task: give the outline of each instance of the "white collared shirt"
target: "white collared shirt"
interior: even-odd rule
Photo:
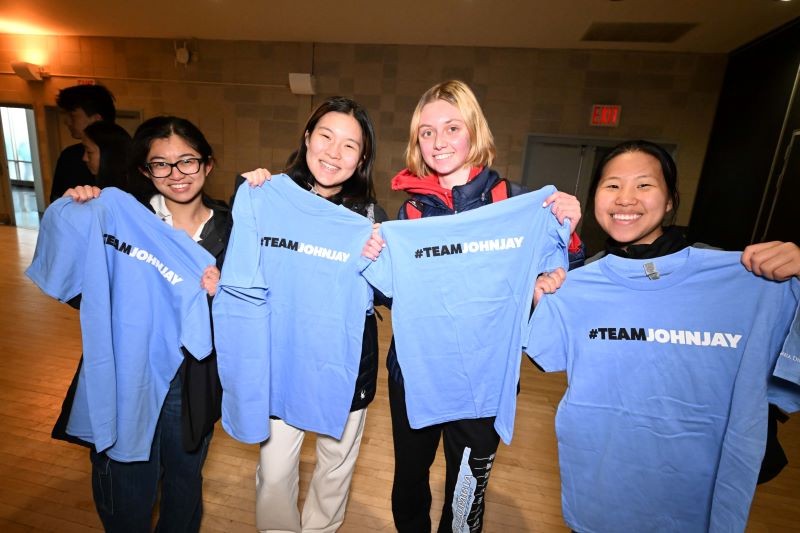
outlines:
[[[174,227],[172,214],[167,207],[164,196],[161,194],[156,194],[151,197],[150,202],[149,202],[158,217],[170,226]],[[201,234],[206,224],[213,216],[213,209],[208,209],[208,216],[198,228],[192,237],[194,241],[199,242],[201,239]]]

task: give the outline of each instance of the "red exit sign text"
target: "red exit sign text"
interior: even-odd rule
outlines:
[[[615,127],[619,125],[621,110],[621,105],[601,105],[597,104],[592,106],[590,125],[594,126],[611,127]]]

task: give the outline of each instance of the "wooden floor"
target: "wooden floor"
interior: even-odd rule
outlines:
[[[0,226],[0,291],[6,299],[0,324],[0,531],[88,531],[101,529],[92,501],[88,452],[83,448],[50,439],[49,434],[81,352],[77,312],[45,296],[23,275],[33,252],[37,231]],[[559,479],[553,421],[554,412],[565,387],[565,376],[541,374],[525,361],[513,446],[500,448],[488,493],[485,532],[529,531],[534,532],[566,531],[560,512]],[[378,394],[368,413],[367,423],[342,532],[393,531],[390,503],[393,457],[385,371],[381,362]],[[218,425],[205,468],[203,531],[252,531],[254,527],[254,472],[258,448],[234,442]],[[798,416],[780,428],[781,440],[792,463],[777,479],[757,489],[748,531],[800,531],[800,424]],[[301,469],[301,499],[313,466],[313,440],[311,436],[303,446]],[[433,473],[434,501],[434,525],[437,521],[443,483],[441,453]],[[381,353],[385,355],[390,333],[389,318],[381,326]]]

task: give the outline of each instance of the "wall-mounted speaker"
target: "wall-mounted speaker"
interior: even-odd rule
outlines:
[[[29,81],[42,81],[41,66],[30,63],[21,61],[13,61],[11,64],[13,70],[15,74],[24,80]]]
[[[309,73],[289,73],[289,86],[292,93],[299,95],[314,95],[316,91],[315,90],[316,81],[314,76]]]

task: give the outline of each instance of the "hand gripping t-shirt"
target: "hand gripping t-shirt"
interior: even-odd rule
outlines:
[[[531,308],[534,282],[538,274],[567,265],[568,225],[560,225],[549,209],[541,207],[544,199],[556,190],[551,185],[543,189],[452,216],[388,222],[380,226],[386,245],[376,262],[368,264],[364,274],[373,286],[393,299],[392,318],[397,356],[404,378],[407,410],[411,427],[420,428],[448,421],[496,416],[495,428],[504,442],[509,443],[512,437],[523,335]]]
[[[81,293],[80,321],[84,355],[67,433],[92,443],[114,460],[126,462],[148,460],[155,428],[167,390],[183,359],[181,345],[198,358],[206,357],[212,350],[210,318],[206,293],[200,286],[200,278],[205,267],[215,264],[214,258],[181,230],[175,230],[162,222],[131,196],[115,188],[105,188],[100,197],[81,205],[65,198],[52,203],[43,217],[33,261],[26,273],[46,294],[65,302]]]
[[[639,531],[744,531],[765,447],[767,423],[769,379],[800,295],[799,282],[775,283],[756,276],[742,268],[739,253],[689,248],[657,259],[635,260],[611,256],[569,273],[563,286],[554,294],[543,297],[534,313],[527,352],[545,371],[567,371],[568,387],[556,414],[564,519],[571,528],[580,532]]]
[[[371,221],[300,188],[287,176],[279,174],[261,187],[252,188],[246,183],[238,188],[233,209],[234,223],[218,292],[214,300],[213,311],[219,371],[223,387],[222,418],[224,429],[236,439],[248,443],[262,442],[269,436],[269,416],[276,416],[294,427],[340,438],[349,412],[360,362],[365,314],[371,308],[372,290],[358,272],[360,254],[371,233]]]

